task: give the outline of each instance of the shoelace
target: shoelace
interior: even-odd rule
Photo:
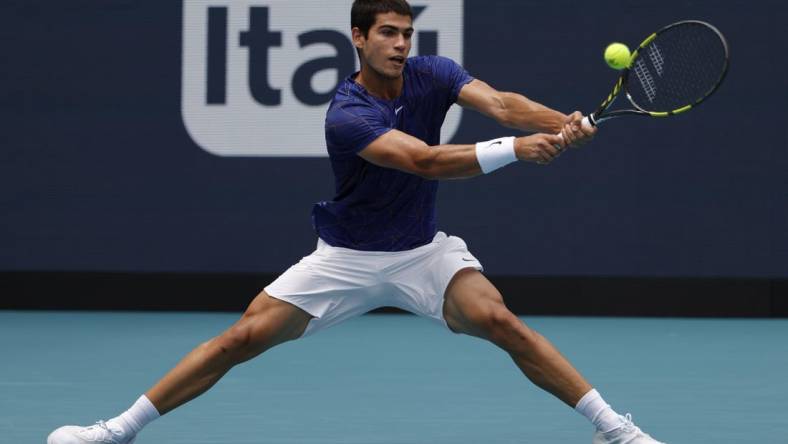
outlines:
[[[105,421],[101,420],[99,420],[96,424],[100,427],[106,430],[115,436],[119,436],[123,435],[123,431],[114,430],[110,429],[107,425]]]
[[[624,422],[623,426],[621,427],[625,430],[630,431],[634,431],[636,427],[633,422],[632,420],[632,416],[629,412],[627,414],[623,416]]]
[[[119,438],[123,436],[123,432],[119,430],[114,430],[109,427],[104,420],[98,420],[96,424],[86,428],[85,431],[89,431],[93,432],[100,433],[100,429],[109,433],[112,438],[111,441],[113,442],[117,442],[113,437],[119,437]],[[97,437],[96,434],[92,436]]]
[[[623,416],[624,422],[622,427],[624,431],[631,432],[637,432],[649,438],[654,439],[650,435],[646,433],[639,429],[639,427],[635,426],[630,413]],[[658,443],[659,441],[654,440]],[[662,444],[664,443],[659,442]]]

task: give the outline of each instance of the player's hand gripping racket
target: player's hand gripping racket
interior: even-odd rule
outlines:
[[[596,111],[585,117],[581,123],[585,126],[596,126],[609,119],[627,116],[667,117],[683,113],[698,106],[716,91],[725,77],[729,63],[729,52],[727,43],[720,31],[710,24],[700,21],[682,21],[667,26],[646,38],[632,54],[629,66],[623,70],[611,93],[602,103]],[[610,110],[610,106],[623,90],[633,108]]]

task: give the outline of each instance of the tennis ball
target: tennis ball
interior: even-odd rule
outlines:
[[[624,43],[615,42],[608,45],[604,52],[604,56],[605,60],[610,67],[614,69],[620,70],[628,67],[631,59],[631,54],[629,49]]]

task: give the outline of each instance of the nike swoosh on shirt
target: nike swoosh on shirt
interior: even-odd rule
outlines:
[[[464,261],[474,261],[474,259],[462,258],[460,258]]]
[[[403,108],[403,106],[401,106],[395,109],[395,115],[397,115]]]

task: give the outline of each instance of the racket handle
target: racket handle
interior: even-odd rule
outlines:
[[[591,129],[596,126],[589,118],[589,116],[584,116],[581,122],[581,126],[586,129]],[[557,135],[563,139],[563,135],[560,131]]]

